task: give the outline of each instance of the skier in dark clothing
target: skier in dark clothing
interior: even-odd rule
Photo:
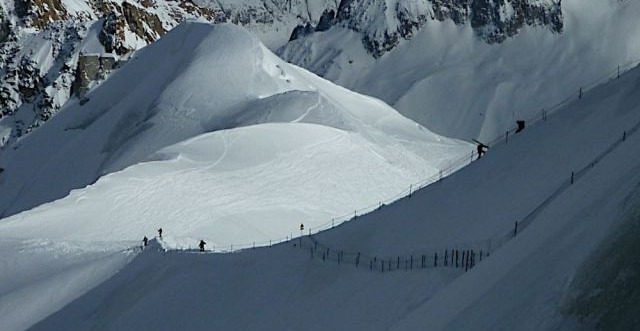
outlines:
[[[517,131],[516,129],[515,133],[518,133],[524,130],[525,128],[525,121],[523,120],[519,120],[517,122],[516,120],[517,127]]]
[[[199,244],[200,252],[204,252],[205,248],[206,242],[205,243],[202,239]]]
[[[486,145],[474,139],[474,140],[477,144],[477,150],[478,158],[476,159],[480,159],[482,156],[486,151],[486,150],[490,147]]]
[[[159,228],[158,231],[159,237],[162,238],[162,232],[163,232],[162,228]]]
[[[148,238],[145,236],[144,235],[143,241],[143,245],[146,247],[148,244]]]

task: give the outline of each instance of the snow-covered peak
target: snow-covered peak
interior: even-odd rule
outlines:
[[[74,0],[22,1],[7,0],[0,3],[0,100],[0,146],[10,144],[35,129],[55,115],[66,102],[74,96],[79,97],[103,80],[133,52],[155,41],[185,19],[204,19],[210,22],[233,22],[246,27],[255,33],[269,48],[274,49],[285,44],[297,24],[316,24],[325,8],[337,8],[338,4],[332,0],[315,1],[293,0],[194,1],[148,0]],[[23,63],[39,70],[25,70]]]

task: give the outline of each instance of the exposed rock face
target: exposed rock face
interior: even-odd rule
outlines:
[[[126,33],[127,29],[143,40],[147,43],[151,43],[161,37],[166,31],[157,15],[148,12],[141,8],[127,2],[123,2],[122,6],[112,4],[112,8],[108,13],[99,36],[99,40],[105,48],[106,52],[123,55],[128,53],[133,50],[126,46]]]
[[[11,32],[11,25],[9,21],[5,16],[4,12],[0,9],[0,43],[3,43],[8,40],[9,37]]]
[[[321,31],[325,31],[327,30],[337,22],[336,12],[333,10],[328,10],[322,13],[322,15],[315,30],[321,32]]]
[[[80,55],[75,73],[75,78],[72,87],[72,93],[78,96],[82,96],[87,92],[88,88],[93,81],[102,80],[109,72],[117,67],[119,63],[113,56],[85,55]]]
[[[11,129],[9,141],[33,130],[57,113],[72,95],[81,96],[88,90],[92,81],[103,79],[116,64],[116,57],[100,55],[112,53],[117,56],[122,56],[156,40],[181,21],[188,18],[202,18],[214,21],[222,14],[208,8],[199,7],[189,0],[174,1],[170,0],[132,0],[128,1],[110,0],[6,0],[13,2],[13,6],[0,4],[0,120],[0,126]],[[89,53],[98,53],[81,55],[81,42],[91,34],[94,27],[98,27],[96,35],[98,42],[92,44],[100,47],[93,46]],[[10,13],[5,8],[14,8]]]
[[[331,25],[339,23],[363,34],[363,43],[368,52],[377,58],[392,49],[403,39],[408,39],[429,20],[451,20],[459,25],[469,23],[479,37],[489,43],[499,43],[516,34],[523,26],[545,26],[555,33],[561,33],[563,28],[561,0],[420,0],[410,1],[362,0],[342,0],[335,15],[326,11],[314,31],[327,31]]]
[[[307,25],[299,25],[295,28],[294,29],[289,40],[290,41],[295,40],[310,34],[316,31],[316,29],[309,23],[305,24]]]
[[[516,35],[521,28],[527,25],[532,26],[546,26],[555,33],[561,33],[563,28],[563,21],[560,0],[424,0],[409,4],[405,2],[398,2],[395,7],[391,8],[384,2],[369,0],[343,0],[338,10],[338,19],[347,21],[350,28],[364,33],[363,41],[368,51],[377,58],[394,47],[400,40],[409,38],[430,19],[442,21],[451,20],[457,24],[466,24],[468,21],[479,37],[490,43],[503,42],[506,38]],[[379,15],[371,15],[372,10]]]
[[[108,75],[112,57],[104,54],[113,54],[115,59],[126,57],[134,51],[156,40],[182,21],[190,18],[203,19],[213,22],[233,22],[244,25],[257,33],[283,35],[275,42],[284,44],[294,26],[309,24],[309,31],[313,31],[325,9],[337,9],[339,0],[123,0],[2,0],[0,4],[0,108],[0,130],[11,128],[10,140],[23,135],[55,115],[71,96],[80,96],[93,86],[92,81],[103,79]],[[96,39],[88,43],[83,43],[87,38]],[[88,51],[84,49],[87,44],[91,45]],[[34,76],[30,82],[27,76]]]

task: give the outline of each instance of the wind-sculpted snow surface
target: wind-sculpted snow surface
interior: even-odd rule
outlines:
[[[468,144],[440,137],[405,118],[380,101],[353,93],[281,61],[248,32],[237,26],[190,22],[181,25],[158,42],[142,50],[111,78],[87,96],[88,102],[74,104],[45,127],[22,141],[16,148],[3,154],[0,161],[4,166],[0,205],[6,217],[65,196],[73,189],[78,189],[65,198],[4,220],[2,233],[6,236],[63,240],[135,240],[154,233],[156,227],[164,227],[176,246],[193,244],[197,238],[205,238],[212,246],[262,241],[287,236],[302,223],[311,226],[326,222],[331,216],[350,212],[365,205],[374,204],[405,189],[409,184],[432,175],[448,165],[448,161],[472,151]]]

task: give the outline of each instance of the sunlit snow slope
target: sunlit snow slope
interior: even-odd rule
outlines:
[[[637,326],[639,267],[637,261],[640,200],[640,133],[627,131],[640,123],[640,70],[636,69],[611,83],[594,90],[540,124],[514,136],[507,144],[495,146],[487,156],[436,185],[432,185],[394,204],[316,236],[319,241],[338,250],[356,251],[386,259],[423,251],[430,247],[448,247],[487,239],[510,231],[515,221],[522,219],[561,185],[568,182],[571,171],[585,167],[616,142],[620,143],[545,206],[524,231],[468,272],[450,268],[427,269],[383,273],[363,268],[310,258],[308,250],[300,250],[291,243],[234,254],[198,254],[194,252],[163,252],[154,244],[114,277],[35,326],[32,330],[194,330],[583,330],[597,327],[606,330],[630,330]],[[622,142],[624,130],[629,133]]]
[[[244,29],[231,25],[211,25],[207,23],[187,22],[174,29],[158,42],[140,51],[119,71],[80,102],[71,106],[45,126],[2,155],[0,165],[5,168],[0,185],[0,208],[6,216],[25,211],[2,221],[0,236],[57,240],[110,241],[134,240],[153,235],[158,227],[163,227],[168,238],[176,245],[194,245],[199,238],[205,238],[212,246],[263,241],[287,236],[303,223],[308,227],[329,221],[331,216],[350,212],[365,205],[374,204],[407,188],[409,184],[436,173],[452,159],[472,151],[471,145],[438,136],[402,116],[381,101],[353,93],[280,60]],[[66,196],[73,189],[77,189],[63,199],[26,211],[40,204]]]

